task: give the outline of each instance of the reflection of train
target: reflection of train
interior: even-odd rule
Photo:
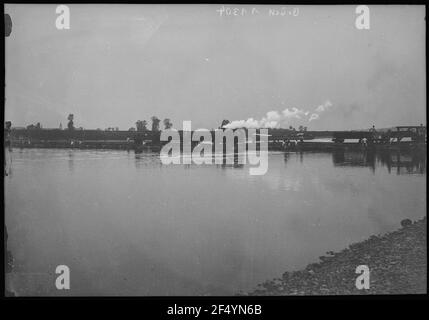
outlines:
[[[396,172],[399,174],[406,174],[419,173],[421,174],[426,173],[426,155],[421,153],[417,153],[405,154],[397,152],[396,154],[390,154],[390,164],[389,162],[390,167],[396,168]]]
[[[376,167],[379,165],[387,168],[390,173],[392,168],[396,168],[396,174],[413,174],[415,173],[422,174],[426,173],[426,153],[413,151],[407,152],[400,152],[387,150],[369,151],[362,152],[354,151],[336,150],[332,154],[334,166],[368,167],[375,171]]]
[[[344,166],[365,167],[375,167],[375,153],[371,152],[363,152],[351,151],[337,150],[333,152],[333,159],[334,165],[339,166]]]

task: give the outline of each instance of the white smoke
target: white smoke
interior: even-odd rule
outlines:
[[[333,106],[331,102],[329,100],[327,101],[323,104],[318,106],[315,111],[319,113],[321,113],[329,109]]]
[[[231,122],[223,127],[224,128],[236,129],[237,128],[276,128],[287,127],[293,122],[298,120],[304,122],[310,122],[319,119],[320,114],[328,110],[334,105],[328,100],[322,104],[315,108],[313,112],[307,110],[301,109],[295,107],[287,108],[280,112],[278,111],[269,111],[262,119],[258,120],[251,118],[246,119],[248,120],[236,120]]]
[[[317,120],[319,118],[319,114],[315,113],[314,113],[312,114],[311,115],[309,121],[310,122],[314,120]]]
[[[301,119],[304,117],[308,116],[309,112],[310,111],[306,111],[293,107],[290,111],[287,107],[286,109],[282,111],[282,113],[285,119],[295,118],[297,119]]]

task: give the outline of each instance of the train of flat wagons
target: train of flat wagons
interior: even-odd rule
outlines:
[[[427,138],[426,133],[426,126],[398,126],[388,130],[378,131],[373,128],[369,130],[353,131],[306,131],[302,132],[284,129],[269,129],[266,138],[268,145],[268,150],[283,151],[320,151],[344,149],[359,150],[385,149],[392,150],[425,150]],[[71,131],[67,130],[51,129],[30,130],[26,129],[13,129],[11,133],[12,146],[22,148],[67,148],[90,149],[123,149],[141,152],[147,150],[158,151],[167,141],[160,141],[160,132],[146,131],[142,132],[132,131],[121,131],[79,130]],[[248,136],[249,141],[256,143],[257,149],[262,134],[257,130],[253,137]],[[197,145],[201,141],[193,141],[192,146]],[[213,138],[215,131],[211,131]],[[235,145],[239,143],[235,138]],[[182,138],[183,132],[179,131]]]

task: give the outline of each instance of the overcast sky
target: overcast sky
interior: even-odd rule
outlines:
[[[181,128],[182,120],[192,120],[193,128],[217,128],[222,120],[261,119],[270,111],[296,108],[312,114],[322,104],[331,106],[318,114],[319,118],[310,122],[307,116],[289,119],[292,125],[303,125],[315,130],[351,129],[400,125],[419,125],[426,118],[425,37],[425,10],[423,6],[370,6],[370,30],[358,30],[355,26],[355,6],[299,6],[299,16],[269,16],[268,9],[280,6],[257,7],[259,14],[250,15],[251,6],[237,6],[249,10],[246,16],[222,16],[216,11],[221,5],[152,6],[144,5],[69,5],[71,13],[71,30],[56,30],[56,5],[13,4],[5,6],[5,12],[12,17],[13,27],[10,37],[6,38],[6,118],[17,127],[39,122],[45,127],[66,126],[68,113],[75,114],[75,126],[89,129],[115,127],[126,130],[138,120],[149,120],[154,114],[162,119],[169,117],[176,128]]]

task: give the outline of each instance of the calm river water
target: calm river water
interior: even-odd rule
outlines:
[[[15,259],[14,273],[8,275],[8,281],[18,295],[230,295],[255,288],[258,283],[281,276],[284,271],[298,269],[318,260],[326,251],[337,251],[373,235],[396,230],[404,218],[417,219],[425,216],[426,200],[426,158],[420,159],[407,155],[386,155],[382,157],[360,154],[303,153],[270,153],[268,172],[262,176],[251,176],[247,167],[212,165],[162,165],[157,154],[146,153],[136,156],[134,152],[48,149],[14,149],[10,175],[5,178],[6,223],[9,236],[8,247]],[[55,267],[66,264],[70,269],[71,288],[68,292],[55,289]]]

